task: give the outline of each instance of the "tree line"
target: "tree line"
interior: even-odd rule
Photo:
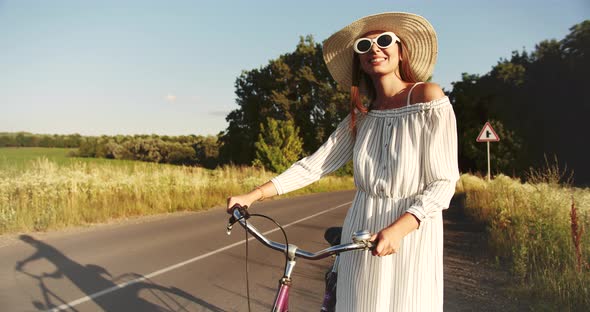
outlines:
[[[586,89],[590,82],[587,71],[590,66],[590,21],[587,20],[570,28],[570,31],[563,40],[545,40],[537,44],[533,51],[513,51],[510,59],[501,59],[486,75],[463,74],[462,81],[454,82],[450,97],[457,115],[460,147],[460,166],[463,171],[484,171],[486,158],[485,144],[475,142],[475,138],[485,122],[489,120],[501,139],[499,143],[491,143],[492,160],[494,171],[521,176],[531,167],[539,167],[543,165],[546,157],[551,159],[557,157],[560,167],[574,169],[576,183],[585,184],[590,183],[590,166],[580,148],[589,141],[585,137],[585,121],[590,115],[590,94]]]
[[[198,165],[210,168],[215,168],[218,164],[218,155],[219,149],[217,136],[198,136],[194,135],[182,136],[135,135],[131,136],[118,135],[116,136],[86,137],[83,138],[77,151],[71,156],[134,160],[182,165]]]
[[[51,134],[34,134],[26,132],[11,133],[3,132],[0,135],[0,147],[45,147],[68,148],[78,148],[82,139],[82,136],[78,134],[65,135]]]
[[[215,168],[219,162],[219,141],[217,136],[198,136],[194,135],[180,136],[139,135],[93,136],[82,136],[78,134],[60,135],[35,134],[23,132],[16,133],[0,133],[0,147],[20,147],[77,148],[67,155],[75,157],[88,157],[146,161],[151,162],[184,165],[197,165],[209,168]]]

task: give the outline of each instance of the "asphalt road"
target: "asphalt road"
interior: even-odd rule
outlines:
[[[247,311],[244,231],[237,225],[230,237],[225,234],[228,216],[223,208],[198,213],[183,213],[153,217],[144,217],[129,221],[50,233],[10,236],[0,236],[0,311]],[[484,227],[472,223],[463,213],[461,197],[455,197],[449,209],[444,211],[445,240],[444,255],[445,311],[529,311],[530,302],[522,298],[513,298],[503,290],[512,285],[508,272],[486,264]],[[351,190],[256,203],[251,212],[268,215],[286,227],[291,242],[306,250],[316,251],[329,247],[323,239],[323,231],[330,226],[341,225],[354,194]],[[249,272],[251,303],[251,311],[269,311],[276,292],[278,281],[282,276],[284,261],[282,254],[266,248],[256,241],[249,241]],[[294,271],[290,300],[291,311],[318,311],[322,301],[324,285],[323,277],[332,259],[311,262],[300,258]],[[267,220],[251,220],[263,232],[274,229],[274,225]],[[268,235],[273,240],[282,241],[282,233],[276,231]]]
[[[183,213],[152,218],[142,218],[140,222],[125,222],[46,234],[38,233],[13,237],[0,246],[0,311],[247,311],[244,231],[237,226],[230,237],[224,232],[228,216],[223,208],[209,211],[198,213]],[[251,211],[268,215],[283,225],[294,223],[286,228],[291,242],[311,252],[328,247],[322,236],[325,229],[342,223],[354,193],[347,191],[312,195],[289,199],[268,201],[256,204]],[[249,241],[249,274],[252,311],[268,311],[273,300],[278,281],[282,275],[284,257],[279,253],[263,247],[256,241]],[[291,311],[318,311],[321,304],[324,285],[323,276],[332,259],[311,262],[300,258],[294,271],[290,301]],[[262,232],[274,228],[270,222],[261,219],[252,221]],[[278,230],[269,236],[272,240],[282,241],[282,234]]]

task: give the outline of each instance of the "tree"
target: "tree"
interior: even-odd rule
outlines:
[[[192,145],[195,152],[196,162],[206,168],[213,169],[219,164],[219,156],[220,142],[218,136],[208,136],[203,138],[202,138]]]
[[[487,120],[495,120],[505,133],[500,135],[501,141],[497,144],[492,144],[492,150],[496,147],[500,149],[497,153],[498,169],[510,173],[522,174],[530,167],[537,167],[544,164],[545,155],[556,156],[576,172],[576,183],[585,184],[590,182],[590,167],[585,159],[585,154],[580,152],[577,144],[586,132],[585,120],[590,114],[590,94],[586,91],[589,81],[586,68],[590,67],[588,56],[590,52],[590,21],[585,21],[570,28],[570,33],[562,40],[545,40],[536,45],[535,49],[532,53],[514,51],[510,59],[501,59],[489,73],[481,76],[464,74],[461,81],[453,83],[453,90],[450,95],[456,111],[459,135],[459,160],[462,171],[481,170],[480,157],[474,150],[473,141],[478,131]]]
[[[319,147],[335,129],[338,124],[348,113],[348,91],[339,89],[337,84],[331,77],[323,60],[321,44],[315,42],[311,35],[301,39],[294,52],[281,55],[261,68],[242,72],[235,82],[238,108],[225,117],[229,124],[220,140],[223,145],[220,151],[222,161],[240,164],[250,164],[255,158],[255,144],[260,132],[260,124],[268,118],[279,120],[292,120],[301,131],[304,153],[309,154]]]
[[[258,165],[277,173],[285,170],[294,162],[299,159],[302,152],[302,140],[299,136],[299,130],[294,124],[293,120],[283,121],[278,121],[272,118],[267,118],[266,125],[261,124],[259,137],[255,145],[255,151],[256,157],[252,165]]]
[[[164,162],[172,164],[183,165],[189,165],[195,163],[196,158],[196,154],[194,149],[190,146],[176,142],[165,142],[165,145],[167,145],[167,153],[165,157]]]

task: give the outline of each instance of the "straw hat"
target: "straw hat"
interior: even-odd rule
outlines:
[[[432,74],[437,57],[437,38],[433,26],[424,18],[416,14],[400,12],[388,12],[367,16],[355,21],[334,34],[323,42],[323,57],[332,76],[342,87],[350,88],[352,81],[352,71],[354,51],[352,45],[360,36],[370,31],[381,30],[394,32],[406,45],[410,53],[411,62],[410,67],[418,81],[426,81]]]

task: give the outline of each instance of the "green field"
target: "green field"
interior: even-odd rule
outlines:
[[[64,166],[82,162],[83,163],[108,164],[119,166],[129,166],[137,162],[134,161],[118,160],[91,158],[68,157],[67,154],[77,149],[65,148],[48,148],[26,147],[20,148],[6,147],[4,148],[0,148],[0,170],[17,171],[22,171],[29,167],[32,161],[42,158],[46,159],[60,166]]]
[[[0,163],[5,166],[15,166],[22,167],[28,162],[37,158],[43,157],[60,164],[71,162],[71,158],[66,157],[67,153],[76,149],[60,148],[36,148],[32,147],[18,148],[7,147],[3,148],[0,148]]]

